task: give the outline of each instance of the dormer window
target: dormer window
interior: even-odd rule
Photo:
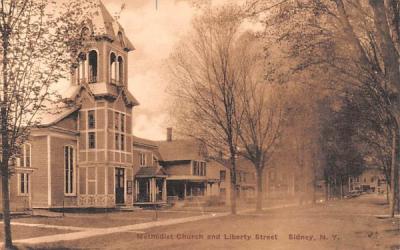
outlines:
[[[124,49],[125,45],[123,34],[120,30],[118,33],[118,38],[122,47],[123,47]]]
[[[89,38],[90,34],[90,30],[89,28],[85,26],[85,27],[82,28],[81,32],[81,36],[84,40],[85,39]]]
[[[89,79],[89,83],[93,83],[97,82],[98,76],[98,56],[97,51],[93,50],[92,49],[89,53],[89,70],[88,75]]]

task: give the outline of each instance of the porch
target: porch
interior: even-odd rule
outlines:
[[[200,201],[209,196],[213,196],[213,185],[219,180],[212,180],[205,177],[195,176],[171,176],[167,178],[167,188],[168,202],[174,203],[175,202],[185,200],[189,201],[192,200]]]
[[[167,189],[166,176],[164,172],[163,172],[161,168],[151,167],[142,167],[138,172],[135,177],[135,189],[136,193],[135,198],[135,205],[150,205],[163,204],[167,202]]]

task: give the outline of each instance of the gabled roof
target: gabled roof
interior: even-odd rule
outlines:
[[[94,14],[92,20],[93,32],[96,37],[106,37],[114,41],[120,41],[118,33],[122,33],[122,40],[123,46],[125,50],[130,51],[135,49],[133,45],[130,40],[126,36],[123,28],[112,16],[101,1],[102,0],[97,0],[96,4],[92,11]]]
[[[141,167],[137,173],[136,172],[136,177],[146,177],[163,176],[167,176],[167,175],[163,168],[156,166],[158,167]]]
[[[202,155],[202,147],[200,142],[193,140],[175,140],[171,141],[159,141],[157,142],[159,149],[159,151],[164,161],[173,161],[194,160],[203,160],[204,158]]]
[[[83,88],[86,89],[89,94],[95,97],[110,96],[116,98],[121,94],[123,95],[125,103],[128,105],[136,106],[140,104],[139,103],[136,98],[132,95],[126,87],[120,86],[118,87],[114,85],[103,83],[95,83],[79,85],[72,86],[63,93],[62,97],[66,100],[74,101],[77,96]]]
[[[78,107],[74,106],[69,106],[64,104],[60,104],[53,108],[52,111],[48,110],[45,110],[39,114],[38,114],[37,118],[39,122],[39,127],[45,127],[53,125],[59,122],[73,113],[79,109]]]

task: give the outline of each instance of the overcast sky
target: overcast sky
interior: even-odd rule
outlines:
[[[140,106],[134,108],[133,119],[133,132],[135,136],[156,140],[165,140],[167,115],[168,113],[165,109],[167,96],[165,93],[167,82],[163,77],[162,68],[173,48],[179,40],[181,36],[189,30],[191,24],[191,20],[195,14],[195,10],[186,0],[158,0],[158,7],[156,10],[156,0],[103,0],[103,2],[113,16],[125,1],[126,7],[122,13],[119,21],[124,28],[126,34],[137,49],[129,54],[129,89],[134,96],[139,100]],[[218,5],[229,0],[213,0],[213,5]]]
[[[143,137],[148,139],[159,140],[165,139],[167,112],[164,107],[166,97],[165,90],[167,85],[166,81],[162,78],[162,68],[165,60],[169,55],[180,36],[188,30],[194,11],[188,3],[183,1],[165,0],[158,0],[158,8],[156,8],[155,0],[102,0],[112,15],[119,10],[123,2],[126,2],[126,7],[122,13],[119,21],[124,28],[126,34],[137,50],[130,52],[129,59],[128,75],[129,79],[129,89],[136,98],[140,102],[140,106],[134,108],[133,117],[133,132],[135,136]]]

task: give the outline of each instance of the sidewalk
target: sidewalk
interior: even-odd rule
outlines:
[[[70,241],[92,237],[110,234],[115,233],[130,232],[134,232],[141,233],[140,229],[141,230],[164,226],[174,225],[184,223],[197,221],[222,217],[230,215],[230,212],[225,212],[221,213],[214,213],[197,216],[187,217],[185,218],[169,219],[161,221],[156,221],[136,224],[132,225],[122,226],[107,228],[80,228],[70,227],[56,226],[48,225],[48,227],[60,228],[72,230],[80,230],[79,232],[75,232],[62,234],[38,237],[18,240],[15,241],[15,243],[22,244],[33,244],[52,243],[62,241]],[[289,207],[297,206],[299,204],[289,204],[278,206],[270,207],[264,209],[265,211]],[[237,214],[243,214],[250,213],[256,211],[253,209],[239,210]],[[21,225],[26,223],[18,223]],[[39,226],[44,226],[42,225],[36,225]]]

